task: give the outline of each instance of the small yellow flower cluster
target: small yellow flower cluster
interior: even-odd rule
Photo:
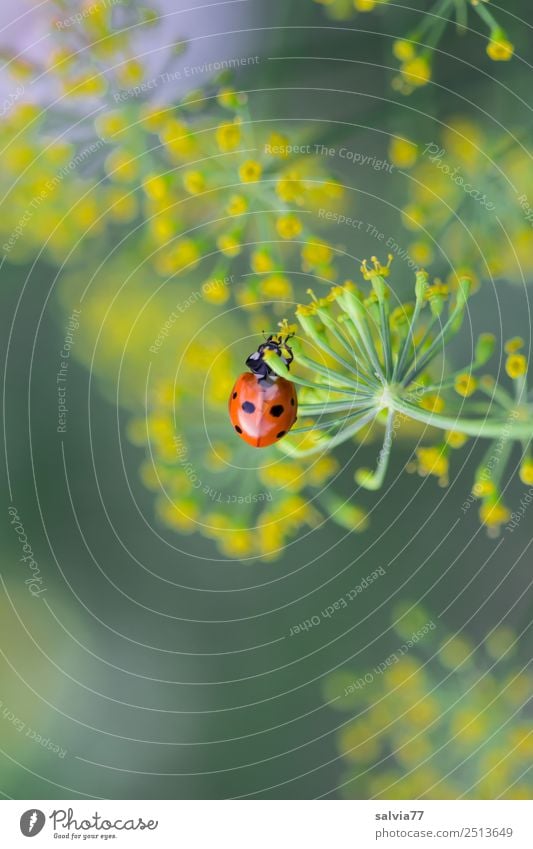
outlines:
[[[302,145],[277,130],[254,124],[249,115],[245,96],[237,93],[230,100],[226,89],[223,97],[218,92],[218,103],[206,92],[198,92],[195,109],[148,110],[140,117],[140,127],[143,168],[150,171],[142,183],[141,210],[147,223],[143,233],[146,253],[152,256],[154,270],[162,277],[188,273],[197,266],[205,277],[224,277],[230,274],[235,259],[245,257],[257,278],[233,289],[238,302],[251,308],[265,300],[291,299],[292,288],[282,274],[291,257],[298,256],[303,271],[315,270],[328,279],[333,279],[334,248],[319,237],[314,228],[315,213],[327,203],[328,208],[337,207],[342,198],[343,188],[325,173],[316,158],[307,152],[311,145]],[[110,156],[125,157],[123,167],[128,168],[131,160],[119,145]],[[133,192],[138,182],[138,174],[127,175]],[[109,178],[118,179],[115,161]]]
[[[509,61],[512,57],[514,53],[514,46],[507,37],[505,32],[500,28],[495,28],[491,33],[489,42],[486,49],[488,56],[494,61]]]
[[[155,273],[164,279],[199,269],[205,280],[226,278],[245,254],[257,279],[240,287],[241,301],[250,307],[265,300],[291,299],[292,289],[282,273],[293,256],[303,272],[313,271],[333,280],[334,249],[317,233],[319,208],[335,209],[342,202],[343,188],[325,172],[307,139],[292,138],[265,122],[254,122],[249,112],[246,95],[236,91],[222,78],[186,95],[179,102],[154,106],[150,94],[166,84],[164,74],[150,79],[134,48],[135,33],[157,22],[157,15],[146,9],[125,11],[122,29],[113,25],[112,4],[103,3],[77,15],[76,26],[62,25],[63,4],[52,0],[59,24],[51,29],[59,47],[51,52],[47,78],[51,90],[57,89],[59,106],[42,109],[17,102],[2,122],[5,208],[0,229],[8,259],[22,262],[44,245],[50,256],[61,263],[73,248],[83,249],[86,238],[117,239],[116,225],[131,227],[137,219],[136,241]],[[207,292],[219,304],[239,293],[239,287],[218,287]],[[72,123],[72,115],[88,111],[95,117]],[[14,58],[8,66],[15,73],[21,72]],[[171,63],[180,62],[179,50],[173,53]]]
[[[3,214],[0,221],[0,243],[9,262],[18,263],[28,261],[43,249],[50,260],[61,263],[81,239],[93,240],[103,235],[108,219],[116,217],[113,207],[121,204],[120,194],[110,187],[96,189],[97,181],[85,175],[88,165],[106,145],[96,142],[78,148],[62,138],[60,132],[48,130],[46,110],[32,104],[20,102],[14,105],[10,112],[3,117],[0,136],[3,152],[0,186],[4,200]]]
[[[440,137],[418,149],[418,157],[409,164],[401,161],[402,155],[409,156],[408,141],[391,141],[390,156],[401,167],[411,167],[411,179],[404,182],[408,193],[403,204],[403,225],[417,237],[409,247],[410,253],[416,261],[437,259],[446,273],[443,258],[453,257],[455,279],[457,269],[476,268],[482,278],[501,278],[522,283],[525,277],[533,272],[533,229],[531,225],[532,211],[529,205],[533,190],[533,181],[528,152],[512,132],[504,141],[468,117],[455,117],[449,120]],[[520,194],[514,189],[520,185]]]
[[[237,299],[246,306],[277,297],[291,298],[291,285],[280,276],[293,257],[299,258],[300,269],[318,271],[330,279],[334,276],[333,266],[334,250],[317,236],[313,225],[314,215],[322,206],[336,207],[342,198],[343,188],[326,174],[311,152],[312,146],[300,144],[278,130],[258,130],[249,115],[245,96],[226,88],[214,99],[208,89],[197,92],[194,110],[186,103],[166,108],[143,107],[126,136],[120,134],[109,141],[115,145],[106,162],[109,179],[120,184],[127,183],[132,194],[138,195],[140,161],[145,175],[141,183],[140,205],[146,224],[141,234],[145,253],[151,256],[155,272],[164,277],[188,273],[198,265],[205,278],[229,276],[235,258],[246,255],[255,275],[277,275],[266,281],[259,279],[234,288]],[[134,157],[129,147],[143,152]],[[259,243],[267,243],[269,247],[257,248]]]
[[[403,94],[410,94],[417,88],[423,87],[430,82],[432,74],[432,54],[430,50],[418,51],[416,43],[408,40],[397,40],[393,46],[394,55],[400,62],[400,74],[393,78],[392,84],[395,89]]]
[[[419,605],[403,603],[394,608],[392,624],[396,639],[386,660],[371,670],[341,670],[326,678],[325,697],[334,709],[358,716],[342,725],[336,740],[346,768],[339,784],[343,797],[350,798],[416,799],[496,799],[530,799],[533,792],[533,781],[528,772],[533,752],[533,720],[527,705],[533,684],[533,676],[518,663],[512,666],[518,638],[511,627],[503,625],[490,630],[480,647],[462,634],[442,633],[442,621],[437,627],[429,613]]]
[[[22,60],[4,49],[5,68],[16,80],[43,80],[50,103],[40,107],[23,97],[15,101],[11,109],[4,112],[0,134],[3,153],[3,167],[0,182],[4,203],[0,234],[8,262],[26,261],[42,250],[54,262],[61,263],[83,242],[105,237],[114,223],[131,222],[139,212],[138,198],[127,186],[138,173],[139,165],[133,152],[120,144],[131,122],[135,108],[128,115],[129,107],[109,109],[110,97],[143,81],[144,68],[135,55],[132,33],[152,24],[155,18],[146,8],[140,16],[133,10],[127,11],[122,30],[113,25],[113,3],[86,3],[73,17],[60,0],[51,0],[50,48],[44,68],[41,62]],[[106,169],[114,178],[105,184],[101,182],[102,161],[107,154]],[[86,112],[100,115],[91,128],[91,119],[83,118]]]

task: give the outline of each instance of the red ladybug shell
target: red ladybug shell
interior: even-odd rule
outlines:
[[[296,420],[297,412],[297,397],[295,389],[291,382],[281,377],[274,379],[261,379],[251,372],[245,372],[237,379],[229,399],[229,410],[230,418],[235,430],[244,441],[257,448],[271,445],[284,436],[291,428]]]

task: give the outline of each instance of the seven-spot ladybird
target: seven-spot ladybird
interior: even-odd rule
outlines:
[[[232,390],[229,400],[229,414],[234,429],[244,441],[256,448],[267,447],[283,437],[295,423],[297,414],[297,395],[294,385],[283,377],[277,376],[264,359],[264,352],[268,350],[276,352],[288,368],[294,357],[286,339],[271,335],[257,350],[247,358],[246,363],[250,371],[242,374],[237,380]]]

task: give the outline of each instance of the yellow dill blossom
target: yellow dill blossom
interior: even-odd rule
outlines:
[[[240,144],[242,135],[239,121],[233,121],[231,122],[225,122],[221,124],[216,128],[215,135],[216,142],[218,147],[221,152],[228,152],[236,149]]]
[[[162,175],[155,174],[151,174],[147,175],[143,182],[143,190],[148,197],[154,200],[162,200],[168,195],[168,184],[166,180]]]
[[[227,284],[222,281],[214,279],[215,280],[208,280],[202,287],[202,293],[206,302],[213,304],[224,304],[230,299],[230,290]]]
[[[465,444],[468,439],[467,435],[461,432],[453,431],[446,431],[445,436],[446,442],[451,448],[456,449],[460,449]]]
[[[105,77],[99,73],[91,73],[90,71],[85,74],[75,75],[63,81],[63,88],[65,95],[72,97],[97,97],[105,94],[107,87],[107,83]]]
[[[107,173],[111,179],[121,182],[131,182],[137,178],[139,173],[139,160],[127,152],[117,148],[108,155],[105,161],[105,166]]]
[[[302,223],[298,216],[291,213],[289,213],[279,216],[276,220],[276,229],[280,237],[288,240],[296,238],[303,231]]]
[[[286,203],[295,203],[299,205],[303,205],[305,201],[305,187],[303,182],[298,173],[294,171],[290,171],[276,182],[276,192],[279,198]]]
[[[254,272],[258,273],[267,273],[273,271],[275,267],[275,264],[271,254],[267,249],[259,249],[252,252],[251,259],[251,267]]]
[[[198,262],[200,255],[199,247],[192,239],[182,239],[169,249],[158,255],[156,259],[156,265],[159,271],[164,274],[170,274],[194,267]]]
[[[265,486],[270,487],[276,486],[288,491],[300,491],[305,471],[303,466],[295,461],[285,461],[278,463],[268,465],[259,470],[259,477]]]
[[[406,62],[412,60],[415,55],[415,50],[413,42],[403,39],[394,40],[393,47],[393,53],[396,58],[402,62]]]
[[[524,341],[522,337],[517,336],[510,339],[505,342],[504,349],[507,354],[514,354],[521,350],[524,345]]]
[[[525,375],[527,371],[527,358],[522,354],[511,354],[506,358],[505,367],[506,371],[510,378],[515,379],[519,378]]]
[[[437,477],[441,483],[447,483],[448,479],[449,466],[449,462],[446,451],[446,446],[424,447],[416,448],[417,465],[419,474],[425,477],[432,475]]]
[[[241,195],[234,194],[230,198],[226,207],[226,211],[229,216],[236,217],[242,215],[247,211],[248,207],[248,203],[246,198]]]
[[[183,534],[192,533],[196,530],[199,518],[199,513],[197,505],[192,499],[181,499],[175,503],[169,502],[167,498],[160,497],[156,502],[157,513],[161,520],[166,524]]]
[[[198,194],[204,191],[206,184],[205,176],[200,171],[194,170],[186,170],[183,175],[183,184],[185,189],[189,194],[194,195]]]
[[[413,262],[422,267],[430,265],[434,258],[434,253],[430,244],[426,242],[417,241],[409,244],[409,253]]]
[[[135,59],[130,59],[118,67],[116,71],[119,83],[126,88],[136,85],[144,80],[144,66]]]
[[[111,139],[123,132],[127,129],[128,125],[124,115],[119,112],[114,111],[98,116],[95,120],[95,124],[96,130],[100,137],[106,140]]]
[[[486,526],[491,536],[497,535],[500,531],[501,525],[505,524],[510,520],[511,516],[510,510],[506,507],[498,496],[493,496],[483,501],[480,507],[479,512],[481,522]]]
[[[420,87],[426,85],[431,79],[431,65],[429,59],[425,56],[420,55],[405,62],[401,68],[401,73],[406,82],[410,85],[416,87]]]
[[[232,87],[222,87],[218,93],[217,100],[220,105],[228,109],[234,110],[245,103],[246,103],[247,97],[244,92],[236,92]]]
[[[288,149],[289,143],[289,139],[285,134],[274,131],[268,137],[265,148],[265,152],[269,155],[281,158],[283,159],[288,158],[289,154]]]
[[[242,246],[237,236],[230,234],[223,234],[217,238],[217,245],[222,254],[228,257],[235,257],[241,252]]]
[[[424,409],[428,410],[432,412],[439,413],[443,411],[445,407],[445,402],[443,398],[439,395],[432,393],[433,394],[428,394],[423,397],[420,402],[420,406]]]
[[[464,398],[468,398],[476,391],[478,383],[477,379],[468,373],[462,373],[457,375],[454,382],[454,388],[457,393]]]
[[[507,38],[505,32],[501,29],[496,29],[491,32],[489,44],[487,44],[486,51],[489,57],[494,61],[508,61],[512,58],[514,51],[514,46]]]
[[[406,228],[410,230],[417,230],[424,225],[424,213],[421,207],[414,205],[410,205],[402,209],[402,220]]]
[[[166,150],[171,157],[181,161],[194,154],[196,147],[196,143],[186,124],[170,117],[164,122],[159,134],[162,142]]]
[[[261,280],[259,286],[261,294],[265,297],[275,299],[293,299],[293,289],[289,279],[284,274],[274,274],[266,277]]]
[[[141,122],[142,126],[151,132],[156,133],[163,129],[165,122],[167,118],[168,108],[147,105],[147,106],[141,108],[140,112]]]
[[[409,168],[413,166],[417,159],[417,153],[418,149],[416,144],[402,137],[392,137],[389,147],[389,156],[394,165],[399,168]]]
[[[495,484],[489,479],[481,479],[476,481],[474,485],[472,490],[472,494],[477,498],[483,499],[494,494],[496,490]]]
[[[307,479],[310,485],[315,486],[321,486],[335,474],[339,468],[339,463],[332,455],[324,455],[312,463],[306,470]]]
[[[533,486],[533,457],[527,457],[522,461],[519,472],[520,480],[527,486]]]
[[[328,264],[331,260],[333,256],[333,251],[330,245],[323,241],[316,240],[307,242],[302,248],[301,254],[302,256],[302,266],[304,270],[311,270],[319,268],[320,266]]]
[[[260,163],[254,160],[247,160],[239,167],[239,179],[244,183],[256,182],[260,179],[262,172],[262,168]]]
[[[156,242],[161,245],[165,245],[174,236],[176,231],[175,224],[171,216],[167,215],[161,215],[153,217],[149,224],[149,227],[151,234]]]

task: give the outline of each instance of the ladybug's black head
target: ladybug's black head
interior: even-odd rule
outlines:
[[[270,335],[266,341],[259,346],[257,350],[248,357],[246,361],[246,366],[255,374],[264,379],[276,376],[274,371],[268,365],[264,359],[264,353],[267,351],[273,351],[281,358],[288,369],[293,359],[292,351],[287,344],[288,337],[284,340],[279,336]]]

